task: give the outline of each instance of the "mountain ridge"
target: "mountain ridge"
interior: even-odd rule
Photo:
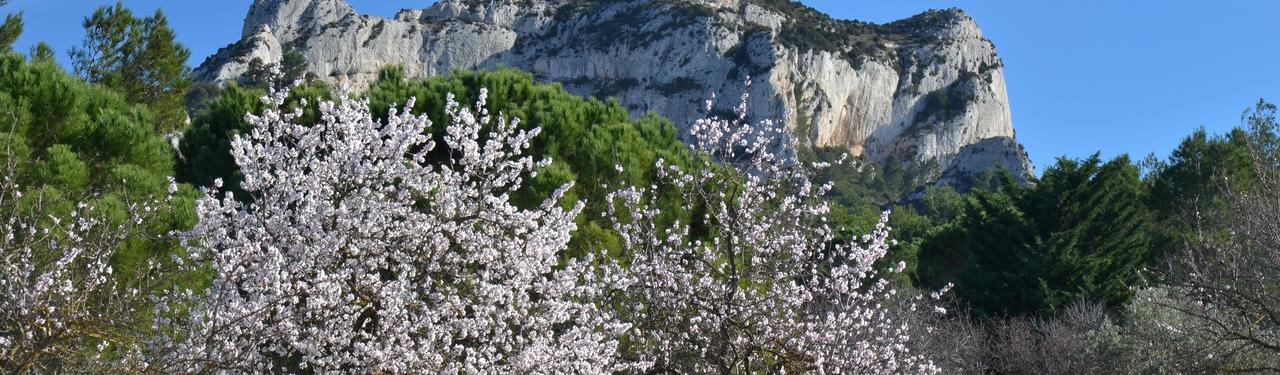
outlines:
[[[1004,81],[1002,61],[971,17],[958,9],[933,10],[886,24],[836,19],[804,5],[783,0],[502,0],[498,1],[444,0],[423,9],[404,9],[391,18],[361,15],[343,0],[255,0],[248,11],[240,40],[209,57],[195,72],[198,81],[229,82],[244,74],[251,60],[276,61],[287,51],[297,51],[309,61],[309,72],[329,81],[368,85],[384,65],[402,65],[408,77],[443,75],[458,69],[480,69],[509,66],[532,72],[539,80],[560,82],[573,94],[616,98],[635,114],[653,110],[683,127],[704,114],[703,103],[711,92],[735,99],[748,75],[755,83],[747,89],[752,119],[782,118],[794,139],[778,141],[781,148],[793,142],[802,147],[838,147],[880,163],[890,158],[938,162],[937,181],[952,185],[999,163],[1025,182],[1035,170],[1015,137]],[[719,100],[715,108],[726,112],[737,100]]]

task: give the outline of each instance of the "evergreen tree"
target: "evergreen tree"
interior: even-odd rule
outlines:
[[[296,81],[304,80],[310,80],[307,71],[309,65],[304,56],[295,50],[290,50],[284,53],[280,61],[276,62],[265,61],[260,58],[255,57],[249,60],[245,71],[236,82],[245,87],[265,89],[274,81],[275,89],[283,90]],[[280,77],[274,77],[273,67],[278,67]]]
[[[184,105],[187,112],[193,121],[198,118],[210,108],[210,103],[215,99],[220,96],[221,88],[218,84],[206,82],[194,82],[184,95]]]
[[[281,67],[282,73],[286,81],[289,82],[305,79],[309,65],[305,57],[294,49],[284,53],[281,62]]]
[[[1220,192],[1225,188],[1240,191],[1251,190],[1259,182],[1253,154],[1274,160],[1280,145],[1275,134],[1275,106],[1264,101],[1260,101],[1242,116],[1243,124],[1224,134],[1210,135],[1202,128],[1182,140],[1178,147],[1163,161],[1151,156],[1144,162],[1147,172],[1144,181],[1149,191],[1146,202],[1152,209],[1155,223],[1154,248],[1162,255],[1172,255],[1189,240],[1196,241],[1198,232],[1195,228],[1202,218],[1222,213],[1227,208]]]
[[[965,201],[959,217],[927,233],[919,251],[920,263],[917,274],[918,282],[926,287],[944,285],[949,282],[955,284],[954,294],[977,316],[1021,315],[1040,311],[1044,303],[1044,293],[1039,280],[1046,255],[1037,247],[1034,224],[1018,204],[1027,191],[1017,185],[1008,174],[1004,173],[1008,180],[996,191],[974,191]]]
[[[183,127],[187,119],[182,98],[191,81],[190,72],[185,64],[191,53],[178,42],[163,13],[158,11],[150,17],[138,18],[118,1],[114,6],[99,7],[83,24],[87,34],[82,46],[71,51],[73,65],[77,73],[88,82],[100,84],[121,92],[130,103],[146,103],[155,114],[154,129],[167,132]]]
[[[30,58],[35,61],[54,61],[56,57],[53,48],[43,41],[32,47],[29,53]]]
[[[1224,179],[1239,184],[1247,184],[1253,179],[1248,148],[1249,136],[1245,130],[1237,128],[1223,135],[1210,135],[1202,127],[1185,138],[1166,160],[1146,160],[1149,171],[1146,179],[1150,191],[1149,202],[1153,208],[1164,217],[1179,216],[1180,210],[1192,208],[1185,203],[1205,202],[1215,196]]]
[[[4,23],[0,25],[0,52],[10,52],[12,49],[12,45],[18,38],[21,34],[24,26],[21,14],[10,14],[6,15]]]
[[[12,163],[17,166],[10,178],[27,190],[24,195],[40,201],[53,212],[65,212],[81,202],[77,197],[92,196],[96,212],[107,218],[122,219],[129,216],[124,209],[131,203],[166,196],[173,167],[174,154],[169,142],[152,129],[152,115],[146,106],[128,104],[118,93],[85,83],[65,72],[52,60],[27,61],[21,54],[0,55],[0,162]],[[175,246],[165,235],[174,230],[184,230],[194,224],[193,202],[196,191],[183,186],[169,207],[164,207],[154,220],[145,223],[144,234],[129,237],[113,261],[118,273],[127,274],[144,260],[157,256],[166,259]]]
[[[1116,308],[1129,301],[1142,282],[1143,268],[1152,262],[1150,232],[1151,217],[1145,204],[1145,191],[1136,167],[1125,155],[1103,164],[1096,154],[1085,160],[1059,159],[1034,187],[1021,187],[1006,172],[999,177],[999,187],[996,192],[976,191],[967,199],[961,217],[930,233],[921,246],[918,279],[927,286],[955,282],[957,295],[980,316],[1001,316],[1046,313],[1078,301],[1092,301]]]
[[[241,197],[247,197],[238,187],[243,178],[239,173],[232,157],[230,141],[235,134],[247,134],[249,127],[243,116],[247,113],[261,113],[264,107],[259,98],[266,93],[260,90],[241,87],[232,82],[208,103],[208,109],[194,119],[191,126],[185,132],[179,147],[180,156],[176,169],[175,176],[179,181],[205,187],[212,187],[215,179],[222,179],[230,191]]]
[[[1145,193],[1136,167],[1127,156],[1120,156],[1102,165],[1096,153],[1091,158],[1081,161],[1062,159],[1046,171],[1033,193],[1031,208],[1049,260],[1043,281],[1047,306],[1052,309],[1065,306],[1073,302],[1086,300],[1117,308],[1129,301],[1142,282],[1142,270],[1150,261],[1150,216],[1144,203]]]
[[[127,103],[120,94],[69,75],[51,58],[0,53],[0,171],[2,180],[0,214],[7,221],[0,225],[0,238],[7,238],[1,256],[0,284],[9,292],[40,282],[47,286],[1,296],[0,336],[19,335],[24,339],[0,351],[0,367],[10,369],[7,354],[40,360],[35,372],[88,372],[87,368],[104,367],[98,373],[131,372],[114,368],[125,365],[128,348],[135,348],[153,310],[147,301],[152,292],[199,285],[198,275],[175,270],[171,258],[183,254],[170,232],[188,230],[195,224],[194,200],[198,194],[191,186],[180,185],[169,200],[174,156],[170,143],[153,129],[152,114],[146,106]],[[53,230],[32,236],[12,228],[30,225]],[[111,268],[83,268],[84,263]]]

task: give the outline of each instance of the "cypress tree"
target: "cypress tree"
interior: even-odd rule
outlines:
[[[927,235],[921,246],[918,277],[923,285],[934,287],[950,282],[955,283],[957,296],[981,316],[1011,316],[1048,313],[1077,301],[1099,302],[1116,309],[1129,301],[1143,280],[1143,269],[1151,262],[1151,216],[1145,204],[1145,190],[1137,168],[1126,155],[1103,164],[1096,154],[1085,160],[1061,159],[1048,169],[1035,186],[1021,187],[1006,173],[1002,174],[995,192],[975,191],[967,199],[960,217]]]
[[[1142,280],[1142,269],[1150,259],[1150,216],[1144,202],[1144,190],[1137,168],[1127,156],[1121,156],[1103,164],[1097,154],[1080,162],[1062,159],[1045,173],[1036,189],[1037,207],[1038,236],[1043,239],[1048,258],[1044,280],[1047,307],[1052,309],[1083,300],[1101,303],[1113,308],[1119,307],[1130,300]]]

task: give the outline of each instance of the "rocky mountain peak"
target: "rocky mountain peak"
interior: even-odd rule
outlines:
[[[538,80],[559,82],[576,94],[616,98],[637,114],[652,110],[683,126],[704,114],[700,104],[713,92],[724,98],[736,98],[747,76],[754,78],[750,88],[752,117],[783,119],[800,147],[843,148],[872,162],[891,159],[938,161],[937,177],[944,183],[963,180],[965,176],[1000,164],[1022,178],[1032,174],[1032,166],[1015,139],[1000,58],[975,21],[960,9],[933,10],[885,24],[835,19],[803,4],[780,0],[442,0],[424,9],[407,9],[390,18],[361,15],[343,0],[255,0],[246,17],[242,39],[213,55],[196,69],[197,79],[222,83],[240,78],[254,58],[269,62],[292,50],[302,54],[309,63],[309,72],[323,79],[368,85],[384,65],[402,65],[408,77],[447,74],[455,69],[483,69],[506,65],[532,72]],[[736,104],[723,99],[717,108],[725,110]]]

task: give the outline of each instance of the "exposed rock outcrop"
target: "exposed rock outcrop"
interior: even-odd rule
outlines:
[[[384,65],[402,65],[408,77],[447,74],[453,70],[510,66],[530,71],[540,80],[560,82],[572,93],[616,98],[635,113],[654,111],[684,125],[703,115],[703,102],[712,92],[721,94],[717,108],[727,110],[736,104],[747,75],[754,81],[749,90],[753,118],[782,118],[798,142],[809,147],[842,147],[876,162],[894,156],[918,160],[937,159],[943,182],[991,167],[996,161],[1020,177],[1030,176],[1033,167],[1014,137],[1001,60],[974,21],[959,9],[936,10],[884,25],[833,19],[811,8],[784,0],[442,0],[423,10],[403,10],[391,19],[360,15],[343,0],[255,0],[246,17],[241,40],[217,52],[196,69],[197,80],[224,82],[241,77],[254,57],[270,62],[293,50],[307,58],[310,72],[325,79],[367,86]]]

